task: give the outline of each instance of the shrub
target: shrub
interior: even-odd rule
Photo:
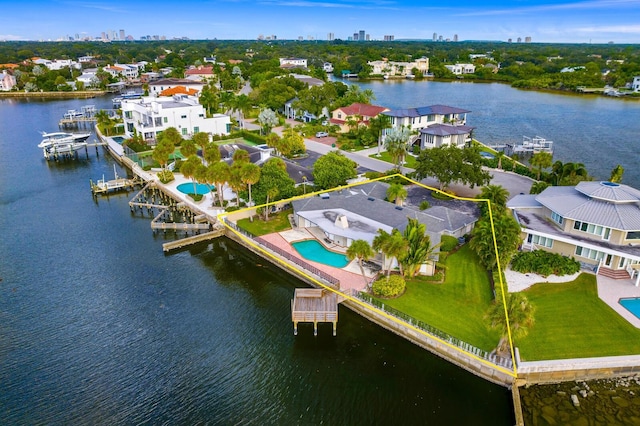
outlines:
[[[458,244],[458,240],[456,237],[445,235],[444,234],[441,238],[441,242],[440,251],[447,252],[449,252],[456,248]]]
[[[195,202],[198,202],[202,200],[203,196],[203,194],[188,194],[188,196],[192,198]]]
[[[521,252],[516,254],[513,258],[511,264],[511,269],[518,272],[525,273],[535,273],[543,276],[547,276],[552,274],[561,276],[574,274],[580,270],[580,263],[574,259],[559,254],[547,252],[543,250],[537,250],[530,252]]]
[[[419,208],[421,210],[425,210],[431,207],[429,201],[425,200],[420,203]]]
[[[400,295],[404,292],[405,288],[405,282],[404,278],[400,275],[390,275],[389,277],[385,276],[375,281],[372,286],[372,290],[374,295],[384,297],[395,297]]]
[[[172,171],[168,170],[163,170],[157,174],[158,177],[163,184],[165,184],[174,180],[174,175]]]

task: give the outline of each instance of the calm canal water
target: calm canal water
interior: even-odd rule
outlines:
[[[608,179],[613,168],[619,163],[625,170],[622,182],[640,189],[640,168],[637,163],[640,158],[640,100],[621,99],[594,95],[572,95],[519,90],[505,84],[486,83],[417,81],[395,81],[347,82],[373,91],[376,97],[373,103],[393,109],[417,107],[438,104],[443,104],[470,110],[466,122],[475,128],[474,137],[485,144],[499,144],[521,142],[524,136],[532,137],[539,136],[554,142],[554,160],[583,163],[594,179]]]
[[[437,424],[511,425],[513,421],[510,394],[506,389],[488,383],[410,344],[342,308],[336,337],[332,337],[330,327],[321,327],[315,339],[311,327],[302,326],[294,338],[290,318],[290,299],[298,282],[226,239],[168,256],[162,253],[163,234],[153,235],[149,218],[131,214],[127,203],[132,193],[92,199],[88,180],[113,176],[114,161],[101,151],[98,159],[92,149],[88,160],[49,163],[42,159],[39,131],[53,131],[65,111],[90,104],[109,109],[110,99],[53,101],[0,100],[0,316],[0,425],[135,424]]]

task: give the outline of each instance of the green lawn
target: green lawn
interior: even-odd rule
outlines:
[[[256,236],[259,236],[291,229],[291,226],[288,219],[288,215],[292,213],[292,209],[287,209],[275,214],[270,214],[267,222],[264,221],[262,215],[254,217],[252,222],[249,218],[241,219],[237,222],[238,227],[247,231]]]
[[[386,151],[382,151],[380,156],[373,154],[368,157],[381,160],[389,163],[393,166],[392,158]],[[405,167],[415,169],[416,165],[416,158],[410,155],[405,155],[405,164],[402,165]]]
[[[640,354],[640,330],[631,325],[598,297],[596,279],[594,275],[582,273],[575,281],[561,284],[546,283],[536,284],[524,292],[535,308],[535,323],[527,336],[514,343],[520,350],[521,359],[529,361],[553,359],[610,356]]]
[[[384,300],[385,305],[390,306],[479,348],[490,351],[495,348],[499,340],[499,333],[488,328],[487,323],[484,317],[493,299],[488,274],[480,264],[476,254],[466,245],[455,253],[448,256],[446,260],[447,271],[444,283],[438,284],[420,280],[412,280],[407,282],[407,289],[404,295],[396,299]]]

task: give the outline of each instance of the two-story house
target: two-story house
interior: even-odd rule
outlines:
[[[632,85],[631,87],[634,92],[640,92],[640,76],[635,76],[633,80]]]
[[[474,127],[466,126],[466,114],[471,111],[443,105],[433,105],[431,106],[386,111],[382,114],[390,117],[391,128],[383,131],[383,140],[390,129],[407,128],[417,135],[409,141],[410,145],[419,143],[422,150],[446,145],[454,145],[461,147],[471,141],[471,134]]]
[[[458,63],[454,65],[445,65],[445,67],[455,75],[472,74],[475,72],[475,68],[476,68],[474,64],[462,63]]]
[[[341,132],[348,132],[350,122],[352,121],[358,125],[363,125],[368,126],[369,120],[389,110],[388,108],[380,106],[359,103],[355,103],[348,106],[338,108],[332,111],[330,120],[330,124],[339,126]]]
[[[371,74],[378,75],[383,75],[386,77],[394,77],[392,76],[404,77],[411,76],[414,69],[416,69],[423,74],[427,74],[429,70],[429,58],[423,57],[410,62],[405,62],[389,61],[385,59],[377,61],[370,61],[367,63],[371,68]]]
[[[211,118],[207,118],[205,109],[194,96],[180,95],[175,95],[170,97],[145,97],[138,99],[122,100],[122,111],[126,137],[131,137],[136,133],[142,136],[145,140],[154,142],[159,133],[170,127],[176,128],[184,138],[190,138],[194,133],[203,132],[212,135],[228,135],[231,127],[230,117],[223,114],[214,114]]]
[[[0,91],[10,91],[16,84],[16,77],[4,70],[0,74]]]
[[[307,59],[298,58],[292,57],[288,58],[279,58],[280,68],[307,68]]]
[[[507,202],[507,207],[511,210],[522,228],[523,250],[541,249],[572,257],[586,265],[590,265],[597,273],[615,278],[634,278],[636,287],[640,281],[640,191],[626,185],[609,182],[590,182],[581,182],[576,186],[556,186],[545,189],[542,193],[535,195],[517,195]]]
[[[160,93],[168,89],[171,89],[180,86],[190,89],[193,89],[199,92],[202,90],[205,84],[204,82],[187,79],[169,78],[152,81],[148,83],[149,93],[150,96],[160,96]]]

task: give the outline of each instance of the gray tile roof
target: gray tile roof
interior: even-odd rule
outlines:
[[[456,126],[448,124],[435,124],[420,130],[420,133],[438,136],[457,135],[462,135],[470,133],[475,127],[463,125]]]
[[[395,228],[403,232],[408,222],[408,217],[415,218],[421,223],[425,224],[433,244],[437,244],[440,240],[440,235],[444,232],[454,232],[463,227],[476,221],[476,217],[441,206],[421,211],[406,207],[399,208],[395,204],[385,201],[386,191],[389,185],[381,182],[373,182],[346,189],[330,192],[324,197],[316,196],[298,200],[292,201],[294,212],[320,226],[327,231],[353,238],[372,241],[378,229],[384,229],[388,232]],[[349,226],[348,231],[343,228],[335,229],[334,221],[338,214],[346,215]]]
[[[431,106],[420,107],[414,108],[400,109],[383,112],[383,114],[393,117],[415,117],[426,116],[432,114],[444,115],[469,113],[471,111],[449,106],[441,105],[433,105]]]
[[[549,187],[536,197],[537,202],[566,218],[626,231],[640,230],[640,198],[633,198],[634,194],[640,194],[636,189],[623,185],[619,186],[623,188],[615,189],[608,188],[598,182],[589,182],[588,184],[575,187]],[[585,194],[597,194],[601,198],[593,198]]]

